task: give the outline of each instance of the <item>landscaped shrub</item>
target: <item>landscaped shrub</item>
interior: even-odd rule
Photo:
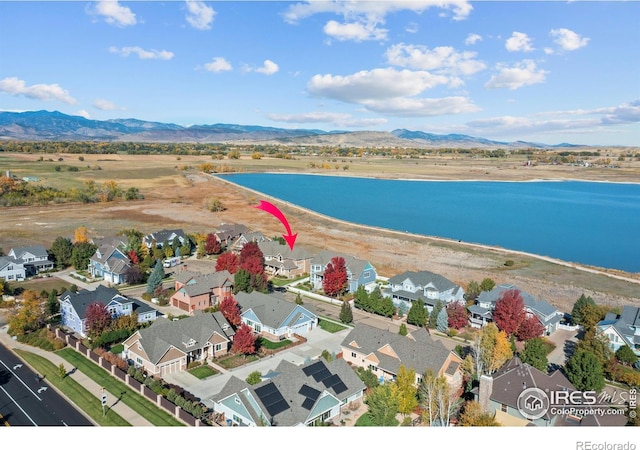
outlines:
[[[189,370],[200,366],[203,364],[199,361],[191,361],[187,366],[187,370]]]
[[[94,348],[101,347],[105,347],[116,342],[119,342],[125,339],[131,335],[131,331],[126,329],[122,329],[120,330],[106,331],[96,338],[91,342],[91,347]]]

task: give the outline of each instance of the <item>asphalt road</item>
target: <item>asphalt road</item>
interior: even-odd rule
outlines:
[[[9,350],[0,343],[0,425],[23,426],[90,426],[94,424],[89,420],[49,385],[46,380],[38,380],[35,373]]]

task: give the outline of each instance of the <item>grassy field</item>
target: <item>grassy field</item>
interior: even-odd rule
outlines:
[[[143,396],[133,390],[117,379],[105,372],[105,370],[72,349],[67,348],[56,352],[62,357],[67,360],[70,364],[104,387],[113,397],[118,399],[135,411],[155,426],[184,426],[184,424],[165,411],[161,409]]]

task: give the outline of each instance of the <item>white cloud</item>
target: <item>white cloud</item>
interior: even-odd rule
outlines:
[[[389,63],[398,66],[422,70],[435,70],[444,73],[470,75],[487,68],[484,63],[475,59],[477,54],[474,52],[458,52],[452,47],[437,47],[433,49],[420,45],[407,45],[402,43],[393,46],[388,49],[385,55]]]
[[[587,45],[590,39],[588,38],[582,37],[578,34],[568,29],[564,28],[560,28],[558,29],[553,29],[550,31],[550,35],[555,38],[554,41],[562,50],[569,51],[573,51],[578,49]]]
[[[276,63],[268,59],[264,61],[262,68],[261,66],[257,68],[253,67],[245,66],[244,70],[250,72],[254,72],[261,73],[267,75],[273,75],[279,71],[279,67]]]
[[[100,0],[96,2],[95,9],[95,13],[103,16],[108,24],[119,26],[121,27],[134,25],[137,23],[136,16],[129,8],[119,4],[117,0]]]
[[[204,65],[206,70],[212,72],[219,72],[228,71],[232,70],[232,65],[223,57],[215,57],[211,62]]]
[[[405,27],[405,31],[409,33],[414,34],[418,32],[419,31],[419,27],[417,23],[415,22],[411,22]]]
[[[419,14],[430,8],[439,8],[445,11],[453,11],[453,20],[464,20],[470,13],[473,7],[467,0],[405,0],[383,1],[352,1],[312,1],[304,3],[297,3],[289,7],[283,15],[286,22],[294,24],[307,17],[317,14],[333,13],[344,18],[344,24],[331,19],[325,26],[323,31],[331,37],[341,40],[354,40],[358,42],[369,40],[382,40],[387,38],[387,30],[378,27],[385,23],[385,19],[388,14],[405,10],[412,11]],[[415,28],[415,24],[408,31]]]
[[[206,30],[211,29],[212,22],[216,13],[213,8],[206,5],[203,1],[187,0],[186,3],[188,13],[186,17],[187,22],[193,27],[200,30]]]
[[[424,117],[476,112],[481,109],[466,97],[458,96],[453,97],[435,98],[397,98],[379,101],[369,101],[364,103],[367,109],[374,112],[406,117],[413,117],[417,116]]]
[[[537,68],[535,62],[531,60],[524,60],[511,67],[499,64],[497,67],[498,73],[492,76],[490,80],[483,86],[486,88],[504,88],[512,90],[527,86],[544,82],[548,72]]]
[[[331,98],[350,103],[361,103],[371,100],[380,100],[408,96],[415,96],[427,89],[440,85],[446,84],[450,81],[448,76],[435,75],[425,71],[398,70],[391,68],[386,68],[358,72],[349,76],[319,75],[313,76],[306,86],[312,96]]]
[[[44,101],[58,101],[69,104],[77,104],[78,102],[70,95],[68,91],[62,88],[57,84],[38,84],[27,86],[24,80],[21,80],[16,77],[9,77],[0,80],[0,91],[14,96],[22,95],[29,98]]]
[[[324,26],[323,31],[331,37],[341,41],[352,40],[358,42],[369,40],[382,40],[386,39],[388,30],[376,28],[375,24],[354,22],[350,23],[338,23],[337,21],[331,20]]]
[[[174,57],[174,53],[164,50],[157,50],[153,49],[149,50],[141,49],[143,48],[136,46],[130,47],[126,47],[118,48],[113,46],[109,48],[109,52],[113,53],[118,54],[124,57],[127,57],[133,54],[137,55],[139,59],[154,59],[169,60]]]
[[[531,39],[525,33],[517,32],[513,32],[511,37],[506,41],[505,46],[506,49],[511,52],[521,51],[524,52],[529,52],[535,50],[531,45]]]
[[[470,33],[465,40],[465,44],[468,45],[473,45],[477,43],[478,42],[482,41],[482,36],[479,35],[474,33]]]
[[[76,115],[83,117],[86,119],[90,119],[91,118],[89,113],[85,110],[80,110],[76,112]]]
[[[110,111],[115,110],[119,110],[124,109],[117,106],[117,105],[110,101],[105,99],[95,99],[92,104],[93,107],[100,110]]]
[[[465,0],[405,0],[383,1],[312,1],[292,4],[283,15],[284,19],[289,23],[297,23],[301,20],[316,14],[333,13],[346,17],[359,17],[364,18],[368,21],[376,21],[381,22],[387,14],[405,10],[413,11],[419,14],[430,8],[439,8],[445,11],[453,11],[453,20],[465,20],[473,9],[471,3]]]

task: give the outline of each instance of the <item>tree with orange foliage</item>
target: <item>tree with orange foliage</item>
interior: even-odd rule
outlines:
[[[74,232],[74,243],[84,243],[89,241],[89,237],[87,228],[85,226],[81,226],[77,228],[76,228]]]

